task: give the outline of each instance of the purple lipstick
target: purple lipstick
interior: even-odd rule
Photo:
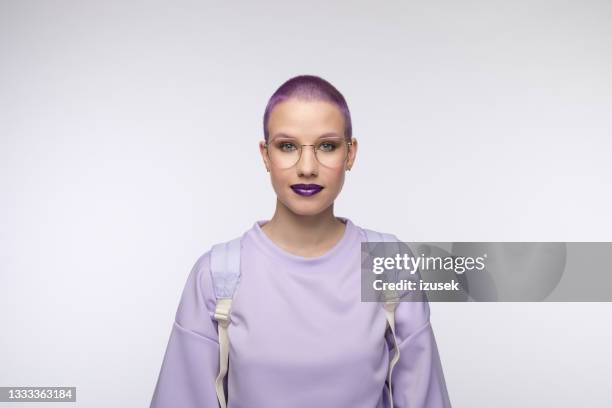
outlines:
[[[323,187],[317,184],[293,184],[295,185],[290,185],[293,190],[293,191],[302,196],[311,196],[316,194],[321,191]]]

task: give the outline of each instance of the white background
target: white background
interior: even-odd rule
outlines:
[[[256,221],[272,217],[276,198],[256,146],[263,136],[261,120],[267,99],[282,82],[297,74],[318,74],[336,85],[348,101],[359,146],[358,158],[335,205],[336,215],[349,217],[357,225],[395,234],[405,241],[611,241],[612,18],[612,5],[606,1],[516,1],[322,2],[82,1],[4,1],[0,5],[0,386],[77,386],[78,407],[141,407],[149,405],[183,285],[195,260],[213,244],[239,236]],[[433,303],[432,318],[453,407],[612,407],[609,372],[612,361],[611,303]]]

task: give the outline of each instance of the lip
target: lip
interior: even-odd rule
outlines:
[[[316,194],[320,192],[324,187],[317,184],[295,184],[290,186],[294,192],[302,196],[311,196]]]

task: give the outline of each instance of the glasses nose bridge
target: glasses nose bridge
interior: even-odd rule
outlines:
[[[319,164],[318,158],[316,152],[317,145],[309,144],[305,144],[303,145],[298,145],[300,146],[300,150],[298,159],[295,165],[299,165],[302,160],[303,155],[304,147],[312,147],[312,153],[314,157],[314,163]]]

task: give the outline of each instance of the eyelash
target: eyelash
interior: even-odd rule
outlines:
[[[338,146],[337,142],[325,141],[320,143],[320,144],[316,147],[321,148],[321,146],[329,145],[329,149],[335,150]],[[296,147],[294,143],[288,142],[279,142],[277,146],[280,149],[286,151],[284,149],[286,145]]]

